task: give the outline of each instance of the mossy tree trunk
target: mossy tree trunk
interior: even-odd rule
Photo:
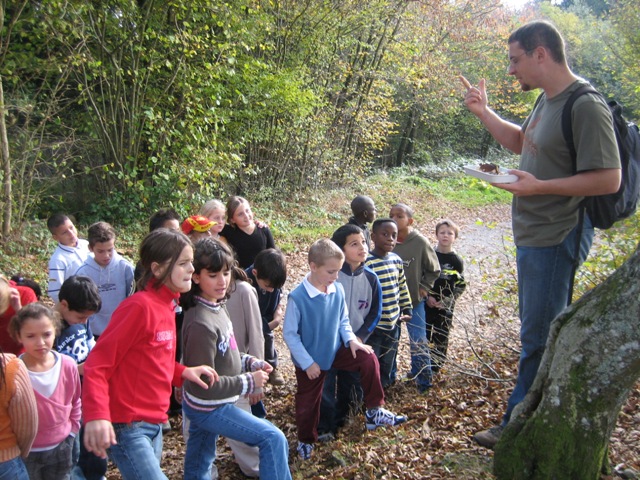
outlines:
[[[495,448],[494,472],[498,479],[597,479],[606,465],[609,440],[621,407],[640,375],[640,255],[638,247],[632,257],[604,282],[566,309],[552,324],[546,348],[537,377],[524,400],[514,411],[512,418]]]

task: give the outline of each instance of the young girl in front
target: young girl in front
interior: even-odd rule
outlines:
[[[37,433],[30,452],[25,461],[30,480],[61,480],[68,479],[79,452],[74,451],[75,437],[79,433],[81,414],[81,390],[80,379],[75,362],[70,358],[52,350],[55,338],[60,326],[57,316],[50,308],[40,303],[31,303],[18,311],[9,324],[9,334],[25,348],[21,358],[27,368],[36,399],[38,418],[38,426]]]
[[[88,450],[103,458],[108,452],[124,479],[154,480],[167,478],[161,470],[162,438],[162,424],[166,421],[172,384],[180,387],[184,378],[196,384],[205,391],[219,379],[213,368],[203,365],[186,368],[175,361],[176,338],[175,309],[180,294],[191,290],[193,247],[188,237],[181,232],[160,228],[149,233],[142,242],[140,249],[140,262],[143,270],[136,293],[124,300],[114,312],[111,320],[85,363],[83,393],[83,409],[85,424],[84,444]]]
[[[226,208],[227,212],[227,224],[220,234],[228,244],[232,246],[239,264],[241,268],[246,269],[252,265],[256,255],[266,248],[275,248],[274,240],[271,232],[267,226],[261,223],[256,223],[248,201],[242,197],[234,196],[228,200]]]
[[[196,246],[194,264],[193,284],[190,294],[184,297],[185,317],[183,327],[183,364],[188,365],[206,364],[214,366],[220,375],[220,380],[208,390],[191,381],[185,381],[183,396],[183,411],[190,423],[185,461],[184,480],[209,480],[211,476],[210,469],[216,453],[216,442],[218,434],[259,448],[259,478],[278,480],[292,478],[288,466],[288,445],[284,434],[271,423],[239,408],[235,404],[240,396],[255,395],[261,393],[272,367],[268,363],[238,351],[232,325],[224,303],[228,293],[234,258],[227,246],[211,238],[199,241]]]

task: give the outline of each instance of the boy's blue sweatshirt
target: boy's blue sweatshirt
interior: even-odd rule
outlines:
[[[106,267],[102,267],[97,264],[93,256],[88,257],[83,264],[78,269],[75,274],[89,277],[96,283],[102,302],[102,306],[99,312],[89,317],[89,324],[94,335],[101,336],[109,323],[112,314],[121,302],[126,298],[133,293],[134,271],[134,266],[115,251],[112,259]]]
[[[318,364],[321,370],[330,370],[341,341],[345,346],[355,338],[348,319],[343,287],[338,283],[332,284],[328,289],[327,293],[321,292],[310,283],[307,278],[290,293],[284,321],[283,336],[292,356],[293,363],[303,370],[308,369],[314,362]]]

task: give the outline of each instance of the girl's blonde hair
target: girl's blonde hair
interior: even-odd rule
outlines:
[[[23,325],[29,320],[38,320],[44,317],[50,319],[55,330],[56,337],[61,332],[61,322],[58,313],[46,305],[39,302],[35,302],[24,306],[12,317],[9,323],[8,330],[9,334],[14,341],[19,342],[18,337]]]
[[[199,210],[198,214],[204,216],[208,218],[212,215],[215,210],[221,210],[225,211],[226,209],[224,204],[220,201],[216,199],[213,199],[206,202]]]

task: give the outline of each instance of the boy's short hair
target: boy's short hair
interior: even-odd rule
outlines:
[[[330,240],[324,238],[318,240],[311,245],[308,254],[308,260],[310,264],[312,262],[318,266],[321,266],[325,264],[327,260],[334,258],[344,261],[344,254],[337,244]]]
[[[181,222],[181,218],[175,210],[171,208],[163,208],[154,213],[151,217],[149,221],[149,232],[163,227],[166,222],[170,220],[175,220],[179,223]]]
[[[79,275],[73,275],[65,280],[59,291],[59,301],[66,301],[68,306],[69,310],[79,312],[87,312],[85,311],[97,312],[101,309],[102,301],[96,284],[91,278]]]
[[[393,219],[389,218],[379,218],[381,219],[376,219],[373,223],[371,229],[371,231],[375,233],[381,226],[382,225],[386,223],[393,223],[394,225],[398,225],[397,224]]]
[[[93,224],[88,228],[88,240],[91,247],[95,246],[96,243],[100,243],[107,242],[111,240],[115,240],[116,236],[115,230],[109,223],[100,221]]]
[[[364,239],[364,233],[361,228],[354,224],[345,224],[337,229],[332,235],[331,240],[343,251],[348,238],[350,235],[359,234],[363,235]]]
[[[351,202],[350,206],[354,216],[358,216],[360,214],[364,211],[367,210],[370,205],[374,205],[373,201],[370,197],[362,195],[357,195]]]
[[[254,260],[253,267],[256,278],[268,282],[270,286],[277,290],[283,287],[287,277],[287,269],[286,256],[279,250],[274,248],[271,248],[260,251],[256,256]]]
[[[436,235],[437,235],[438,231],[441,226],[445,225],[453,229],[455,234],[455,238],[458,238],[459,234],[459,227],[452,221],[448,219],[441,219],[436,225],[435,230]]]
[[[413,218],[414,214],[414,210],[411,207],[404,203],[396,203],[390,208],[398,208],[403,210],[409,218]]]
[[[47,220],[47,227],[50,232],[54,235],[54,230],[66,222],[70,218],[66,214],[58,213],[50,216]]]
[[[17,284],[15,285],[27,287],[33,290],[33,291],[39,301],[42,295],[42,290],[39,284],[35,280],[26,277],[19,272],[11,277],[11,280]]]

